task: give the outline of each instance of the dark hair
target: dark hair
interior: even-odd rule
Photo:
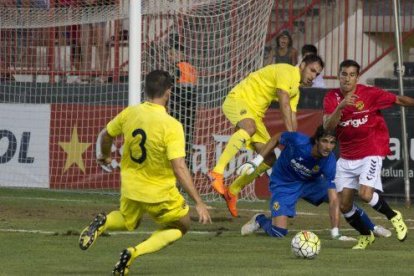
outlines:
[[[280,47],[279,40],[281,36],[287,36],[289,40],[288,46],[289,48],[293,46],[293,40],[288,30],[283,30],[276,38],[276,43],[277,47]]]
[[[173,84],[173,80],[169,73],[165,71],[159,70],[154,70],[147,75],[145,79],[145,94],[151,99],[157,98],[161,98],[164,94],[166,90],[171,88]]]
[[[311,143],[314,144],[320,139],[323,137],[327,136],[331,136],[336,138],[336,133],[335,129],[327,130],[329,129],[324,129],[323,125],[320,125],[316,130],[313,136],[312,138],[311,136]]]
[[[307,65],[311,63],[318,62],[321,66],[323,69],[325,64],[321,57],[318,55],[313,54],[309,54],[304,57],[302,61],[303,62]]]
[[[348,59],[349,60],[345,60],[340,63],[339,68],[339,72],[343,69],[341,68],[355,67],[357,68],[357,72],[359,75],[360,71],[360,66],[356,61]]]
[[[311,44],[306,44],[302,46],[301,52],[302,56],[305,56],[307,54],[313,54],[317,55],[318,52],[316,46],[315,46]]]

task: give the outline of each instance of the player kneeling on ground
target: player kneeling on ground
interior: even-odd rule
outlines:
[[[356,240],[339,234],[340,213],[339,208],[339,199],[336,192],[334,182],[336,163],[335,156],[332,152],[336,144],[335,131],[328,131],[319,126],[313,138],[297,132],[285,132],[275,135],[264,147],[255,159],[242,165],[237,173],[250,174],[263,161],[263,157],[280,144],[284,146],[279,158],[274,164],[270,180],[271,201],[270,202],[271,218],[267,218],[264,214],[257,214],[241,228],[241,235],[247,235],[253,233],[261,228],[271,237],[284,237],[288,232],[287,227],[288,217],[293,217],[297,214],[295,209],[297,201],[301,198],[317,206],[324,202],[329,202],[329,210],[332,228],[331,232],[332,238],[343,240]],[[380,226],[375,226],[363,210],[356,207],[363,221],[379,235],[387,237],[391,235],[390,231]]]
[[[195,201],[195,205],[201,224],[212,222],[208,211],[195,188],[190,174],[185,162],[185,141],[182,125],[165,111],[171,92],[172,80],[168,72],[157,70],[149,73],[145,80],[145,93],[149,100],[143,103],[126,108],[112,120],[100,134],[98,139],[101,151],[97,158],[99,164],[106,165],[111,163],[110,155],[113,138],[120,135],[124,137],[123,153],[121,163],[121,190],[120,209],[107,214],[100,214],[81,233],[79,243],[81,249],[86,250],[95,242],[98,236],[106,230],[125,230],[132,231],[138,227],[144,214],[148,213],[160,226],[148,239],[134,247],[130,247],[122,251],[120,258],[113,270],[114,275],[128,275],[130,265],[139,256],[157,251],[181,238],[188,231],[190,223],[189,208],[176,186],[177,179],[187,193]]]

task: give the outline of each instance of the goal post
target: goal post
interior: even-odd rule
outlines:
[[[26,6],[9,5],[0,9],[0,124],[0,186],[38,187],[55,189],[119,191],[119,163],[123,140],[116,140],[112,148],[114,173],[106,173],[95,163],[95,151],[97,135],[107,122],[129,104],[129,93],[137,93],[144,100],[141,90],[143,76],[152,70],[161,69],[170,71],[176,80],[174,92],[169,104],[169,112],[183,123],[186,134],[187,162],[193,173],[197,188],[208,201],[218,199],[207,181],[206,174],[216,163],[233,128],[221,113],[221,105],[229,90],[251,72],[261,67],[266,34],[273,0],[142,0],[140,5],[141,37],[139,61],[141,69],[134,75],[127,69],[137,60],[130,56],[132,44],[131,37],[137,27],[133,18],[129,18],[131,3],[126,0],[106,0],[99,3],[81,6],[72,5]],[[244,151],[231,161],[225,173],[227,185],[232,181],[237,167],[253,154],[248,151]],[[254,184],[242,190],[241,198],[255,199]],[[129,88],[128,79],[135,81],[138,88]]]

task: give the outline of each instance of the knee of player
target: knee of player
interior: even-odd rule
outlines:
[[[351,211],[353,204],[353,202],[341,202],[340,205],[340,210],[342,214],[349,213],[347,212]]]
[[[252,119],[247,118],[245,119],[244,119],[238,123],[238,127],[245,130],[249,135],[249,136],[253,136],[256,132],[257,129],[255,121]]]
[[[359,196],[364,202],[368,202],[367,203],[371,201],[373,194],[370,190],[366,189],[367,190],[360,190],[359,192]]]

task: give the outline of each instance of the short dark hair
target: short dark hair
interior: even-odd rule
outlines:
[[[289,40],[288,45],[289,48],[293,46],[293,40],[291,35],[289,31],[288,30],[284,30],[279,33],[279,34],[276,38],[276,43],[277,47],[280,47],[279,40],[280,37],[283,36],[287,36]]]
[[[167,71],[159,70],[155,70],[147,74],[145,81],[145,94],[151,99],[157,98],[161,98],[164,94],[166,90],[171,88],[173,84],[173,80],[169,73]]]
[[[315,46],[312,44],[306,44],[302,46],[301,52],[302,56],[305,56],[307,54],[313,54],[317,55],[318,53],[316,46]]]
[[[311,143],[314,144],[323,137],[327,136],[331,136],[336,138],[336,133],[335,129],[326,129],[322,126],[324,125],[320,125],[316,130],[313,136],[312,138],[311,136]]]
[[[341,68],[355,67],[357,68],[357,72],[359,75],[360,71],[360,65],[354,60],[347,59],[347,60],[342,61],[339,66],[339,72],[343,69]]]
[[[323,69],[325,64],[324,62],[320,56],[315,54],[309,54],[304,57],[302,61],[303,62],[307,65],[311,63],[318,62]]]

